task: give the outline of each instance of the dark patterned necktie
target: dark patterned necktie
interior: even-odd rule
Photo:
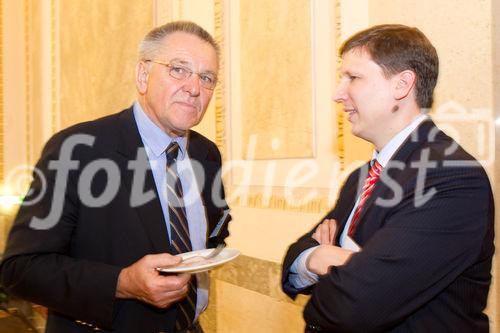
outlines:
[[[379,178],[382,168],[382,167],[377,160],[375,160],[371,168],[370,168],[368,176],[365,181],[360,199],[352,218],[351,221],[348,232],[349,237],[352,237],[356,230],[359,218],[365,203],[371,194],[375,185]]]
[[[189,234],[189,229],[183,199],[183,193],[182,186],[176,168],[176,162],[179,149],[179,145],[175,142],[171,142],[166,151],[167,190],[168,208],[170,221],[171,243],[176,253],[182,253],[192,251],[192,247]],[[180,331],[189,328],[194,320],[196,304],[196,277],[192,277],[189,286],[188,296],[182,301],[178,303],[178,311],[176,323],[176,329]]]

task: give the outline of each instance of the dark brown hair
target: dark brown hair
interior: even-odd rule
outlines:
[[[368,52],[375,63],[379,65],[387,77],[391,76],[405,70],[412,70],[416,75],[416,97],[417,103],[420,108],[431,108],[433,100],[433,93],[437,80],[439,69],[439,62],[436,50],[427,38],[419,29],[403,25],[393,24],[388,24],[384,25],[377,25],[357,33],[344,42],[339,51],[341,57],[351,50],[360,48]]]

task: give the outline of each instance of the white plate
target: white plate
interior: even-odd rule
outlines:
[[[240,251],[236,249],[228,248],[224,248],[216,257],[209,259],[202,259],[201,261],[193,262],[188,262],[185,264],[181,262],[180,264],[175,266],[159,267],[157,269],[158,271],[168,273],[194,273],[206,271],[217,267],[234,259],[240,255]],[[178,254],[178,256],[181,256],[184,260],[194,256],[201,255],[206,255],[214,249],[204,249],[200,250]]]

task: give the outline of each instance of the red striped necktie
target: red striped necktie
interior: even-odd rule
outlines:
[[[351,223],[349,227],[348,234],[351,238],[353,236],[356,230],[359,218],[360,215],[363,209],[364,204],[371,194],[375,185],[379,178],[382,168],[381,164],[375,159],[370,169],[367,177],[363,186],[363,190],[359,200],[358,204],[351,220]]]

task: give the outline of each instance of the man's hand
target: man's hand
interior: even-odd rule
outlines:
[[[326,244],[322,244],[315,249],[309,256],[306,261],[306,266],[308,270],[314,273],[319,275],[323,275],[327,273],[330,266],[339,266],[345,264],[349,259],[354,252],[340,247]]]
[[[320,224],[319,224],[314,233],[312,237],[321,244],[327,244],[331,245],[334,244],[335,236],[336,238],[337,227],[337,223],[335,219],[326,219]]]
[[[158,267],[176,265],[181,261],[180,257],[174,256],[165,253],[163,254],[147,255],[130,266],[123,269],[119,275],[116,293],[116,298],[134,298],[153,305],[160,308],[165,308],[182,299],[186,296],[188,289],[188,283],[191,277],[191,274],[184,274],[163,276],[155,269]]]

